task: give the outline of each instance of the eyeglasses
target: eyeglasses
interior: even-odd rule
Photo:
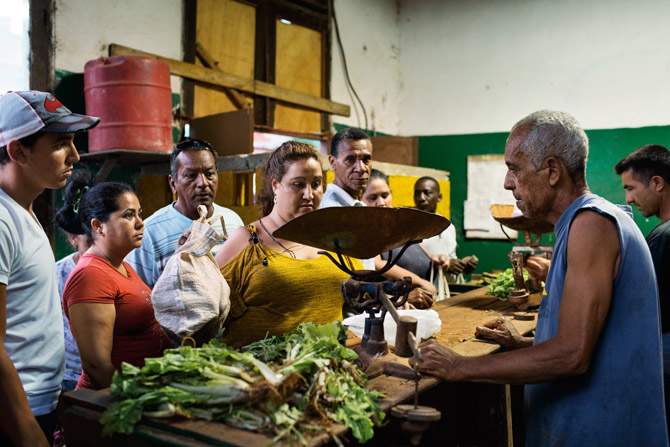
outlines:
[[[206,141],[197,139],[187,139],[182,141],[175,145],[176,150],[192,149],[209,150],[215,152],[211,144]]]

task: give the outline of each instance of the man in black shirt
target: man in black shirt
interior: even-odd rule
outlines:
[[[670,151],[663,146],[651,144],[640,147],[619,161],[615,167],[616,174],[621,175],[623,188],[626,192],[626,202],[635,205],[644,217],[657,216],[662,222],[652,230],[646,238],[652,255],[657,278],[661,313],[666,409],[670,408],[670,251]],[[670,428],[670,418],[667,424]],[[666,416],[670,414],[667,410]]]

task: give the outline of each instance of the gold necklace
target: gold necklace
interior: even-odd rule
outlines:
[[[294,259],[297,259],[295,254],[293,251],[286,247],[282,244],[276,239],[274,237],[267,229],[264,225],[261,218],[260,220],[259,218],[259,224],[260,222],[261,226],[275,243],[277,243],[280,247],[284,249],[284,252],[288,252]],[[294,247],[291,248],[295,248],[295,245]]]

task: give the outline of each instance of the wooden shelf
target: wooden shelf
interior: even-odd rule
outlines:
[[[98,180],[105,181],[113,168],[117,165],[136,165],[141,167],[141,175],[168,175],[170,169],[169,165],[171,153],[148,151],[117,149],[114,150],[80,154],[81,162],[102,164]],[[216,158],[217,171],[251,171],[263,165],[269,156],[270,152],[264,153],[224,156]]]
[[[105,151],[85,153],[80,154],[81,161],[87,163],[105,163],[110,159],[114,159],[119,164],[144,164],[169,163],[171,152],[162,152],[141,150],[119,149]]]

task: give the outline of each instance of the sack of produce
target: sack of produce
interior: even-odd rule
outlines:
[[[182,338],[197,335],[196,341],[205,341],[214,337],[221,328],[230,310],[230,289],[219,269],[218,265],[210,250],[225,237],[210,225],[212,221],[223,218],[219,215],[206,220],[207,208],[201,205],[198,209],[201,217],[192,223],[189,235],[185,243],[181,245],[169,259],[163,272],[154,286],[152,293],[152,301],[157,321],[165,329]],[[224,221],[221,228],[225,228]]]

